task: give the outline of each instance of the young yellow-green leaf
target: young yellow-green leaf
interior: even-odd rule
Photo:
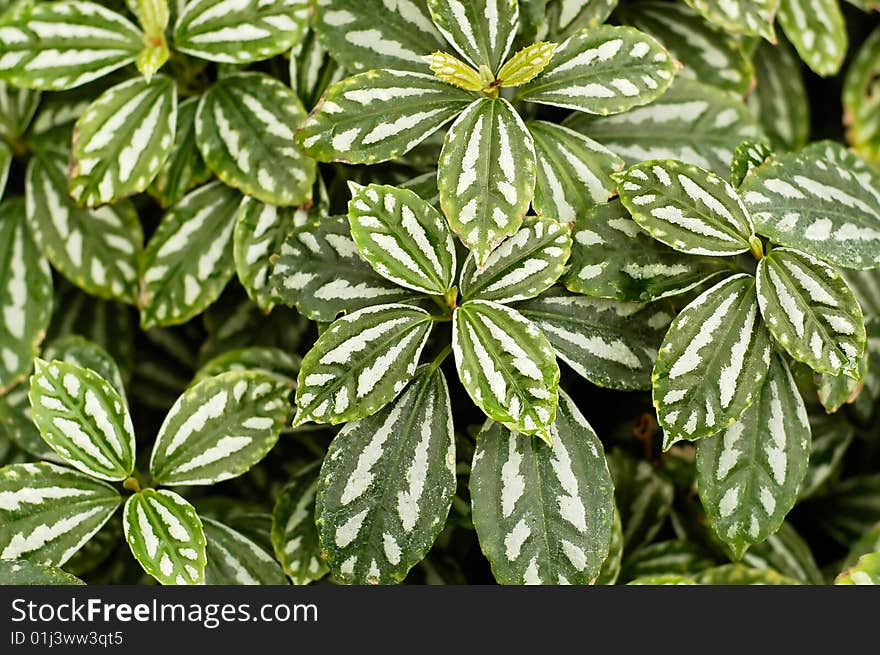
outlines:
[[[201,157],[195,142],[195,114],[200,98],[192,97],[179,104],[177,114],[176,135],[170,153],[149,187],[149,193],[156,198],[161,206],[166,208],[175,204],[183,198],[188,191],[209,179],[211,174]]]
[[[288,399],[293,387],[292,381],[265,371],[248,370],[228,372],[202,380],[184,392],[169,411],[159,431],[150,460],[150,471],[155,482],[167,486],[206,485],[233,478],[244,473],[263,458],[274,447],[291,408]]]
[[[761,321],[755,289],[755,278],[747,274],[738,274],[725,279],[703,293],[685,307],[672,323],[661,347],[653,373],[653,398],[660,424],[665,430],[664,449],[681,439],[694,440],[714,434],[734,423],[753,402],[767,373],[771,348],[769,336]]]
[[[454,86],[470,91],[479,92],[486,86],[488,80],[483,80],[479,73],[470,66],[447,52],[437,51],[422,58],[428,64],[437,78]]]
[[[318,339],[303,359],[296,394],[298,410],[294,425],[309,421],[337,424],[370,416],[396,397],[413,375],[432,326],[431,316],[423,309],[402,304],[384,304],[364,308],[337,319]]]
[[[18,88],[0,81],[0,135],[15,138],[22,136],[26,131],[40,103],[42,93],[26,88]]]
[[[61,566],[97,532],[117,509],[121,502],[120,494],[108,485],[84,474],[45,462],[9,465],[0,469],[0,559],[26,559],[38,564]]]
[[[553,285],[563,272],[572,248],[570,225],[547,218],[539,218],[531,221],[506,240],[490,254],[482,268],[477,268],[473,254],[466,259],[461,272],[459,289],[463,300],[476,299],[507,303],[535,297]]]
[[[505,238],[518,230],[534,193],[536,170],[533,141],[521,118],[507,100],[483,98],[474,102],[459,116],[446,135],[438,164],[438,186],[441,207],[452,228],[473,253],[479,266],[483,266],[490,252]]]
[[[656,239],[677,250],[692,255],[728,256],[748,251],[754,230],[750,216],[734,188],[719,176],[707,170],[675,160],[654,160],[634,166],[618,176],[621,201],[638,224]]]
[[[206,556],[206,540],[202,522],[191,505],[176,493],[168,490],[146,489],[130,496],[124,507],[123,522],[125,537],[132,553],[147,573],[163,584],[184,585],[204,584],[205,578]]]
[[[84,585],[83,581],[57,567],[48,565],[36,564],[27,560],[5,560],[0,560],[0,585],[39,586]]]
[[[438,367],[422,367],[398,399],[375,415],[346,425],[332,442],[320,472],[315,513],[322,551],[337,577],[344,582],[363,584],[385,584],[402,581],[411,567],[423,559],[444,527],[456,487],[454,430],[450,400],[445,378]]]
[[[880,162],[880,95],[876,91],[876,81],[880,71],[880,28],[876,28],[860,47],[847,69],[844,81],[842,98],[844,107],[844,121],[847,126],[847,140],[855,149],[860,154],[868,160],[875,163]]]
[[[132,474],[135,461],[135,436],[126,402],[110,383],[92,370],[58,360],[47,361],[36,359],[29,395],[33,420],[46,442],[68,463],[85,473],[104,480],[120,481]]]
[[[558,385],[560,374],[552,346],[536,325],[515,310],[494,302],[482,300],[469,300],[455,310],[453,321],[453,348],[456,364],[462,383],[472,399],[489,417],[513,430],[529,435],[538,435],[549,441],[558,399]]]
[[[604,23],[618,4],[618,0],[547,0],[545,10],[548,33],[555,40],[567,37],[584,28],[594,28]],[[520,0],[521,7],[527,0]],[[527,13],[523,8],[523,14]]]
[[[614,173],[621,171],[625,165],[622,159],[602,145],[583,135],[563,126],[543,121],[530,121],[526,124],[533,138],[536,155],[537,173],[535,189],[532,205],[537,213],[563,222],[570,222],[578,219],[596,205],[607,201],[616,194],[617,185],[610,176]]]
[[[482,550],[490,562],[495,579],[502,584],[594,584],[609,550],[614,510],[613,487],[601,443],[573,401],[564,393],[560,393],[559,406],[550,429],[552,446],[509,430],[490,420],[478,435],[469,487],[472,501],[473,520]]]
[[[243,534],[218,521],[205,518],[201,519],[206,541],[205,585],[286,585],[284,574],[278,562],[262,547]]]
[[[514,87],[526,84],[543,71],[549,63],[559,44],[550,42],[539,42],[525,47],[519,51],[502,66],[497,75],[501,87]]]
[[[134,61],[143,46],[140,32],[129,20],[111,10],[92,2],[66,0],[59,2],[46,2],[24,3],[4,21],[0,29],[1,56],[0,61],[0,79],[17,86],[56,91],[73,88],[94,80]]]
[[[282,490],[276,500],[273,511],[271,537],[276,559],[280,562],[285,573],[294,584],[306,584],[324,577],[330,570],[326,562],[322,559],[317,528],[315,524],[315,501],[319,468],[315,466],[307,469],[295,476]]]
[[[838,0],[779,0],[778,21],[788,40],[794,45],[804,62],[816,73],[823,76],[835,75],[840,69],[848,49],[848,35],[843,15]]]
[[[773,155],[772,149],[763,142],[744,141],[735,149],[731,165],[730,178],[731,184],[735,187],[739,187],[742,183],[749,171],[761,165]]]
[[[219,182],[213,182],[190,193],[166,213],[146,247],[143,260],[142,288],[139,300],[141,311],[141,323],[144,327],[172,325],[182,323],[199,314],[218,297],[234,273],[232,235],[241,198],[240,194]]]
[[[692,7],[705,17],[707,21],[724,31],[751,36],[760,36],[771,42],[775,42],[774,21],[780,0],[684,0]]]
[[[450,44],[476,68],[486,65],[493,74],[506,59],[517,31],[519,16],[519,8],[517,0],[426,0],[433,24]]]
[[[113,299],[134,303],[137,297],[139,261],[142,253],[143,232],[134,206],[127,201],[94,209],[79,208],[69,196],[67,190],[67,155],[63,152],[44,152],[30,160],[25,180],[28,224],[35,242],[55,268],[79,287],[89,293],[105,299]]]
[[[623,112],[631,108],[647,104],[661,96],[668,88],[675,74],[675,63],[667,51],[652,37],[631,27],[602,26],[577,32],[558,46],[552,59],[539,75],[519,90],[518,97],[528,101],[551,105],[603,116]]]
[[[189,0],[181,10],[174,27],[174,49],[210,61],[233,64],[244,64],[266,59],[291,49],[300,39],[307,26],[309,10],[309,3],[304,0]]]
[[[797,151],[806,144],[810,135],[810,107],[801,62],[787,41],[781,39],[777,44],[761,42],[753,58],[756,74],[756,86],[748,98],[748,106],[775,149],[783,151]]]
[[[226,184],[262,201],[281,206],[299,205],[309,200],[315,176],[315,162],[301,154],[294,144],[294,129],[305,117],[305,110],[294,92],[275,78],[261,73],[245,72],[226,76],[214,83],[200,101],[195,118],[195,141],[207,166]]]
[[[763,318],[775,340],[796,360],[806,363],[816,372],[857,376],[859,361],[866,349],[866,335],[862,312],[853,294],[839,274],[830,266],[806,254],[787,248],[775,248],[760,261],[757,276],[758,300]]]
[[[864,555],[858,560],[856,564],[846,569],[835,578],[834,585],[880,585],[880,551]]]
[[[348,216],[351,228],[351,235],[362,256],[377,273],[394,283],[412,290],[434,295],[445,295],[453,285],[457,266],[455,246],[452,233],[442,214],[412,191],[394,187],[374,184],[364,187],[350,183],[352,197],[348,204]]]
[[[798,488],[805,474],[809,457],[811,432],[803,400],[783,359],[775,354],[771,359],[769,370],[754,404],[746,410],[738,420],[718,434],[700,441],[697,447],[697,487],[710,524],[721,539],[730,545],[737,559],[741,558],[749,546],[762,541],[777,531],[797,499]]]
[[[71,196],[78,204],[93,207],[145,190],[157,174],[169,155],[175,140],[177,104],[177,88],[175,80],[160,74],[148,81],[138,77],[114,86],[97,98],[77,121],[73,132],[72,157],[68,188]]]
[[[350,163],[379,163],[405,154],[466,108],[473,100],[472,94],[448,84],[431,74],[390,70],[372,70],[345,79],[330,86],[322,100],[295,132],[297,143],[307,155],[321,161],[340,161]]]

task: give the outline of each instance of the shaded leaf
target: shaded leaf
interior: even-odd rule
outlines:
[[[208,518],[201,519],[206,541],[205,585],[282,585],[286,583],[282,570],[277,561],[259,545],[241,533],[222,523]]]
[[[321,578],[329,572],[329,566],[321,557],[321,551],[315,519],[315,499],[319,468],[315,467],[302,472],[293,478],[282,490],[277,498],[273,509],[271,538],[276,558],[281,564],[285,573],[294,584],[305,584]]]
[[[844,122],[847,127],[847,141],[866,159],[875,163],[880,162],[880,96],[876,91],[876,80],[880,70],[880,29],[875,29],[859,48],[847,69],[844,80],[842,99],[844,107]]]
[[[748,99],[748,106],[775,149],[784,151],[797,150],[808,142],[810,134],[810,109],[801,64],[791,47],[783,38],[775,46],[763,41],[759,46],[753,58],[756,74],[756,87]]]
[[[749,171],[761,165],[773,155],[773,151],[767,145],[762,142],[744,141],[736,148],[731,165],[730,178],[731,184],[735,187],[739,187],[742,183]]]
[[[182,199],[188,191],[209,179],[211,174],[201,157],[195,142],[195,114],[200,98],[192,96],[178,105],[175,138],[169,154],[153,180],[148,190],[159,202],[162,207],[172,206]]]

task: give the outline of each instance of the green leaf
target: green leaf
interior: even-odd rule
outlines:
[[[574,221],[598,204],[604,203],[616,194],[616,184],[610,175],[625,168],[623,160],[602,145],[566,127],[543,121],[531,121],[526,125],[533,138],[536,152],[537,174],[534,198],[532,204],[537,213],[564,222]]]
[[[760,36],[769,41],[776,42],[773,23],[780,0],[735,0],[731,1],[717,0],[684,0],[692,7],[705,17],[707,21],[724,31],[751,36]]]
[[[695,583],[705,585],[721,585],[725,586],[742,585],[796,585],[801,583],[772,569],[754,569],[741,564],[729,564],[705,570],[695,577]]]
[[[859,361],[866,349],[866,334],[861,310],[854,296],[838,273],[828,265],[806,254],[787,248],[775,248],[759,262],[757,277],[758,300],[763,318],[775,340],[796,360],[807,363],[815,372],[857,376]]]
[[[623,536],[625,553],[633,552],[645,544],[650,543],[666,522],[672,508],[675,491],[673,483],[664,475],[657,471],[649,461],[636,459],[620,451],[613,451],[607,458],[615,489],[616,505],[619,509],[624,530]]]
[[[524,100],[561,107],[603,116],[623,112],[631,108],[647,104],[661,96],[668,88],[674,76],[675,64],[668,52],[651,36],[630,27],[601,26],[577,32],[560,44],[548,66],[531,82],[520,89],[518,96]]]
[[[664,577],[677,576],[690,577],[707,568],[717,565],[719,561],[702,546],[694,542],[683,540],[668,540],[648,544],[637,549],[628,557],[620,574],[620,580],[624,582],[649,577]]]
[[[221,63],[242,64],[263,60],[289,50],[300,40],[308,21],[309,3],[304,0],[243,0],[235,2],[224,0],[189,0],[181,10],[174,27],[174,49],[207,60]]]
[[[206,378],[186,390],[169,411],[158,433],[150,461],[150,470],[154,481],[165,486],[206,485],[233,478],[246,472],[264,457],[274,446],[286,421],[290,407],[288,399],[293,387],[291,380],[263,371],[229,371],[214,377]]]
[[[502,584],[591,584],[595,582],[609,549],[614,509],[613,488],[601,443],[573,401],[564,392],[560,394],[558,411],[550,429],[552,446],[506,429],[490,420],[478,435],[470,484],[473,518],[482,551],[489,560],[496,580]]]
[[[214,83],[200,101],[195,118],[195,141],[206,164],[224,183],[264,202],[282,206],[299,205],[309,200],[315,175],[315,163],[301,154],[294,145],[294,129],[305,117],[305,110],[294,92],[275,78],[261,73],[238,73],[226,76]]]
[[[876,474],[854,476],[830,485],[822,496],[810,500],[809,504],[804,504],[804,509],[809,512],[813,524],[837,543],[847,548],[868,531],[872,529],[880,520],[880,475]]]
[[[351,227],[351,235],[363,258],[381,275],[395,284],[427,294],[445,295],[453,285],[456,271],[456,254],[453,236],[442,214],[412,191],[374,184],[364,187],[351,183],[352,197],[348,204],[348,216]]]
[[[834,585],[880,585],[880,551],[868,554],[863,555],[856,564],[848,568],[835,578]]]
[[[517,0],[428,0],[427,4],[434,25],[452,46],[476,68],[487,66],[491,72],[496,72],[509,53],[518,27],[519,11]]]
[[[536,176],[535,154],[532,138],[518,114],[507,100],[483,98],[472,103],[456,120],[445,137],[438,166],[438,186],[441,207],[453,230],[474,254],[479,266],[483,266],[490,252],[506,237],[515,233],[521,224],[534,192]]]
[[[783,522],[779,530],[762,542],[752,545],[743,557],[742,562],[753,568],[760,569],[772,569],[801,582],[806,584],[821,585],[826,584],[825,578],[817,565],[809,546],[791,526],[788,522]]]
[[[714,173],[676,160],[654,160],[634,166],[618,176],[621,201],[636,222],[654,238],[679,251],[693,255],[728,256],[748,251],[754,230],[750,216],[733,187]]]
[[[664,306],[642,305],[590,298],[586,296],[571,294],[559,287],[555,287],[539,297],[516,305],[517,310],[536,324],[555,350],[556,354],[577,373],[597,385],[622,390],[649,389],[651,385],[651,372],[660,343],[672,318],[671,314]]]
[[[167,490],[145,489],[129,497],[124,507],[123,522],[125,537],[132,553],[147,573],[163,584],[186,585],[204,584],[205,579],[206,557],[206,539],[202,523],[192,506],[177,493]]]
[[[618,3],[617,0],[546,0],[546,18],[549,34],[556,39],[570,36],[585,27],[594,28],[604,23]],[[520,6],[524,5],[527,0],[520,0]]]
[[[494,302],[482,300],[469,300],[455,310],[453,321],[453,349],[460,378],[471,399],[491,418],[515,431],[530,435],[538,435],[549,441],[558,399],[559,370],[551,344],[534,323],[515,310]]]
[[[410,568],[423,559],[444,526],[456,486],[454,432],[449,394],[443,373],[437,367],[422,367],[399,398],[377,414],[345,426],[331,443],[318,480],[316,519],[323,555],[329,562],[336,576],[344,582],[362,584],[385,584],[402,581]]]
[[[840,69],[848,49],[848,36],[844,19],[838,0],[779,0],[778,21],[786,36],[795,47],[803,60],[813,71],[822,76],[835,75]]]
[[[5,560],[0,560],[0,585],[35,586],[80,585],[84,585],[84,582],[57,567],[33,563],[27,560]]]
[[[0,314],[0,393],[12,387],[27,375],[48,327],[53,305],[51,272],[48,263],[34,244],[26,222],[26,208],[22,198],[14,198],[0,204]]]
[[[770,357],[770,340],[758,314],[754,277],[746,274],[738,274],[725,279],[703,293],[682,310],[672,323],[661,347],[653,373],[653,397],[659,421],[664,430],[664,450],[680,439],[693,440],[709,436],[732,425],[753,402],[767,373]]]
[[[121,502],[118,492],[108,485],[75,471],[44,462],[33,464],[13,464],[0,469],[0,559],[13,559],[24,557],[37,564],[61,566],[98,531],[116,510]]]
[[[307,155],[320,161],[335,161],[372,164],[399,157],[413,148],[466,108],[473,100],[473,94],[452,86],[429,74],[391,70],[372,70],[345,79],[330,86],[322,100],[296,132],[297,143]]]
[[[845,75],[842,98],[844,109],[844,121],[847,127],[847,140],[861,156],[874,163],[880,162],[880,96],[876,93],[875,86],[877,77],[880,72],[880,28],[874,30],[859,48],[848,67]]]
[[[66,1],[62,2],[38,2],[20,6],[0,27],[0,38],[4,53],[0,61],[0,79],[17,86],[57,91],[68,89],[85,84],[134,61],[143,46],[140,32],[130,21],[113,11],[93,2]]]
[[[144,251],[142,288],[139,300],[142,327],[180,324],[199,314],[217,299],[234,272],[232,235],[241,198],[240,194],[219,182],[213,182],[190,193],[164,214],[157,229],[150,239]]]
[[[298,410],[294,425],[309,421],[337,424],[370,416],[397,396],[413,375],[432,326],[431,316],[422,309],[402,304],[384,304],[365,308],[339,318],[320,336],[303,360],[298,379],[296,398]]]
[[[593,584],[600,585],[613,585],[617,581],[621,568],[623,552],[623,534],[620,515],[615,503],[614,509],[609,552],[603,563],[598,576]]]
[[[41,100],[41,93],[27,88],[19,88],[0,82],[0,134],[13,138],[21,137],[28,128]]]
[[[520,50],[504,64],[498,72],[497,77],[501,87],[512,87],[526,84],[539,74],[549,63],[553,56],[558,44],[550,42],[538,42],[525,47]]]
[[[322,559],[317,528],[315,524],[315,500],[317,485],[318,467],[312,467],[295,476],[282,490],[277,498],[273,509],[271,537],[276,559],[281,563],[285,573],[295,585],[307,584],[325,576],[330,570],[326,562]]]
[[[799,489],[799,499],[805,499],[814,495],[839,473],[843,458],[854,438],[854,427],[842,416],[829,416],[819,410],[810,414],[812,441],[809,463],[803,480]]]
[[[26,191],[28,224],[35,241],[52,265],[75,284],[87,292],[105,299],[117,299],[133,304],[137,296],[139,263],[143,240],[142,229],[134,206],[126,201],[95,209],[78,208],[67,193],[67,155],[63,153],[51,153],[45,152],[30,160],[26,176]]]
[[[283,572],[277,561],[259,545],[241,533],[218,521],[206,518],[201,519],[207,545],[206,550],[205,585],[281,585],[286,584]]]
[[[168,156],[149,187],[149,192],[158,200],[160,205],[166,208],[179,202],[191,189],[208,180],[211,174],[201,157],[195,142],[195,113],[200,98],[192,96],[178,105],[175,139]]]
[[[744,141],[735,149],[731,165],[730,178],[731,184],[735,187],[739,187],[742,183],[749,171],[761,165],[773,155],[773,151],[763,142]]]

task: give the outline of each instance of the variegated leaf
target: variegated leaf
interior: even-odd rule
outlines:
[[[538,435],[549,442],[558,399],[557,389],[560,375],[554,352],[548,340],[534,323],[515,310],[494,302],[482,300],[469,300],[455,310],[453,321],[453,349],[460,378],[471,399],[491,418],[515,431],[530,435]]]
[[[473,253],[480,268],[484,265],[489,254],[503,239],[517,231],[533,197],[536,177],[535,155],[533,141],[522,120],[507,100],[483,98],[474,102],[459,116],[446,135],[438,166],[438,186],[441,207],[452,228]]]
[[[756,86],[748,98],[748,106],[775,149],[783,151],[798,150],[806,144],[810,135],[810,107],[801,64],[796,54],[786,40],[781,39],[777,44],[762,42],[758,47],[753,58],[756,74]]]
[[[725,279],[703,293],[685,307],[672,323],[661,347],[653,373],[653,397],[659,421],[664,430],[664,449],[680,439],[694,440],[714,434],[733,424],[753,402],[767,373],[771,348],[769,336],[761,321],[755,290],[755,280],[751,275],[739,274]]]
[[[432,326],[431,316],[423,309],[402,304],[384,304],[365,308],[339,318],[321,335],[303,360],[298,380],[296,399],[298,410],[294,425],[309,421],[334,424],[369,417],[397,396],[413,375]]]
[[[134,61],[143,46],[140,32],[131,22],[119,14],[96,3],[68,0],[61,2],[39,2],[20,5],[18,11],[13,12],[0,28],[0,79],[17,86],[58,91],[82,85]]]
[[[631,27],[602,26],[577,32],[560,44],[548,66],[532,81],[519,89],[518,98],[598,115],[616,114],[653,101],[667,90],[675,74],[675,64],[669,53],[652,37]]]
[[[205,578],[206,556],[206,540],[202,523],[192,506],[177,493],[167,490],[146,489],[130,496],[124,507],[123,524],[126,540],[134,556],[147,573],[163,584],[184,585],[204,584]]]
[[[874,30],[859,48],[854,58],[848,67],[845,75],[842,99],[844,107],[844,121],[847,127],[847,140],[861,156],[874,163],[880,162],[880,96],[876,91],[876,80],[880,72],[880,28]]]
[[[317,528],[315,524],[315,501],[317,486],[318,467],[311,467],[294,477],[282,490],[276,501],[273,509],[271,538],[276,558],[281,564],[285,573],[294,584],[306,584],[324,577],[330,570],[326,562],[322,559]]]
[[[134,206],[127,201],[94,209],[78,208],[67,193],[67,154],[60,152],[45,152],[30,160],[26,176],[26,192],[28,224],[35,242],[55,268],[79,287],[91,294],[107,299],[113,299],[134,303],[137,297],[139,261],[142,253],[143,232]]]
[[[208,180],[211,174],[201,157],[195,142],[195,113],[199,101],[199,97],[192,97],[179,104],[177,112],[176,135],[169,154],[149,187],[149,191],[159,202],[162,207],[169,207],[180,201],[191,189]]]
[[[2,559],[0,563],[0,585],[39,586],[84,585],[83,581],[57,567],[32,562],[27,560],[13,560]]]
[[[174,29],[174,49],[204,59],[221,63],[242,64],[263,60],[291,49],[299,40],[306,28],[310,4],[305,0],[189,0],[180,11]]]
[[[527,126],[533,138],[536,152],[537,174],[534,196],[532,204],[537,213],[564,222],[574,221],[595,206],[609,200],[616,192],[616,184],[611,177],[612,173],[621,171],[625,165],[622,159],[602,145],[566,127],[543,121],[530,121]]]
[[[775,42],[774,21],[780,0],[685,0],[688,4],[699,12],[712,24],[725,31],[752,36],[760,36],[769,41]]]
[[[842,65],[848,46],[848,35],[842,12],[838,0],[779,0],[778,21],[789,41],[794,45],[804,62],[816,73],[823,76],[835,75]]]
[[[140,77],[124,82],[109,89],[96,99],[77,121],[73,133],[72,160],[68,186],[71,197],[79,204],[92,207],[112,202],[122,197],[144,191],[152,181],[170,154],[175,139],[177,104],[177,87],[175,81],[163,75],[156,75],[149,82]]]
[[[21,137],[26,131],[40,103],[41,92],[25,88],[18,88],[0,81],[0,134],[13,138]]]
[[[290,85],[307,108],[314,107],[319,101],[325,90],[332,84],[342,79],[346,74],[345,69],[333,58],[329,55],[313,28],[309,28],[302,40],[291,50],[289,71]],[[311,4],[312,8],[316,8],[317,4]]]
[[[146,246],[143,261],[142,287],[139,302],[141,313],[141,325],[145,328],[183,323],[201,312],[218,297],[234,273],[232,235],[242,195],[219,182],[213,182],[190,193],[165,213],[157,229]]]
[[[636,222],[654,238],[679,251],[693,255],[728,256],[748,251],[754,230],[750,216],[735,190],[731,185],[714,173],[676,160],[659,160],[636,165],[619,175],[621,200]]]
[[[286,583],[282,569],[274,557],[251,539],[219,521],[205,518],[201,519],[206,541],[205,585],[282,585]]]
[[[316,522],[323,554],[340,580],[351,583],[385,584],[402,581],[411,567],[423,559],[444,526],[456,487],[454,432],[449,394],[443,373],[437,367],[422,367],[416,374],[401,396],[376,415],[345,425],[331,444],[319,476],[316,509]]]
[[[569,225],[547,218],[540,218],[530,221],[491,253],[482,268],[477,267],[473,254],[465,260],[460,277],[460,291],[463,300],[478,299],[506,303],[523,300],[537,296],[553,285],[563,272],[572,248],[571,231]]]
[[[552,446],[509,430],[490,420],[479,434],[470,481],[473,519],[482,550],[491,563],[494,576],[501,584],[593,584],[609,551],[614,510],[613,487],[601,443],[573,401],[564,393],[560,393],[559,407],[550,430]]]
[[[804,362],[817,372],[822,373],[857,375],[859,360],[866,350],[866,334],[861,310],[853,294],[839,274],[830,266],[806,254],[787,248],[775,248],[759,262],[757,277],[758,300],[763,318],[775,340],[796,360]]]
[[[305,117],[305,110],[294,92],[275,78],[265,74],[245,72],[226,76],[214,83],[200,101],[195,118],[195,141],[207,166],[226,184],[262,201],[281,206],[299,205],[309,200],[315,175],[315,162],[301,154],[294,144],[294,129]]]
[[[430,74],[390,70],[372,70],[340,81],[329,87],[323,99],[300,126],[296,133],[297,142],[307,155],[321,161],[336,161],[373,164],[405,154],[462,111],[474,100],[472,94],[448,84]]]
[[[92,370],[58,360],[47,361],[36,359],[29,395],[33,420],[46,442],[68,463],[87,474],[104,480],[121,481],[130,476],[134,468],[136,448],[134,431],[126,402],[116,389],[106,380]]]
[[[229,372],[204,379],[185,391],[170,410],[159,430],[150,460],[150,470],[154,481],[165,486],[206,485],[233,478],[244,473],[263,458],[274,447],[291,409],[288,399],[293,387],[292,381],[265,371],[251,370]]]
[[[519,8],[517,0],[428,0],[427,4],[433,23],[450,44],[476,68],[486,66],[492,73],[497,72],[500,66],[506,59],[517,31],[519,15]]]
[[[546,5],[546,20],[548,33],[554,39],[559,39],[570,36],[583,28],[594,28],[604,23],[618,3],[618,0],[547,0]],[[521,8],[526,0],[520,0]]]
[[[856,564],[848,568],[836,577],[834,583],[836,585],[880,585],[880,551],[864,555],[858,560]]]
[[[763,142],[744,141],[736,148],[731,165],[730,178],[731,184],[735,187],[739,187],[742,183],[749,171],[761,165],[773,155],[773,151]]]
[[[364,187],[350,183],[352,197],[348,204],[348,216],[351,227],[351,235],[361,254],[376,272],[395,284],[427,294],[444,295],[452,288],[457,267],[455,246],[452,233],[443,215],[414,192],[394,187],[374,184]]]
[[[35,563],[60,566],[66,563],[104,524],[120,505],[121,499],[117,491],[108,485],[76,471],[45,462],[10,465],[0,469],[0,559],[12,559],[23,558]]]

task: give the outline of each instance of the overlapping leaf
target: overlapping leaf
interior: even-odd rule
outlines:
[[[178,105],[174,144],[164,163],[160,168],[149,188],[149,192],[154,195],[163,207],[172,206],[182,199],[191,189],[208,180],[211,174],[201,157],[195,142],[195,113],[199,101],[199,97],[191,97]]]
[[[206,552],[205,585],[282,585],[286,583],[283,572],[277,561],[259,545],[241,533],[222,523],[213,519],[203,518],[201,520],[206,540]]]
[[[313,467],[299,474],[285,486],[277,498],[273,508],[271,538],[276,558],[281,564],[285,573],[294,584],[307,584],[324,576],[329,572],[329,566],[321,557],[321,549],[315,521],[315,500],[319,468]]]
[[[428,0],[428,6],[433,23],[450,44],[476,68],[485,65],[493,72],[497,71],[509,52],[518,27],[519,9],[517,0]]]
[[[779,23],[790,42],[794,45],[804,62],[819,75],[827,76],[835,74],[839,71],[847,51],[848,41],[847,30],[838,0],[780,0],[778,14]]]
[[[773,23],[779,4],[779,0],[685,0],[688,4],[702,14],[709,22],[723,30],[735,33],[753,36],[760,36],[771,42],[775,41],[775,36]]]
[[[762,142],[744,141],[736,148],[731,164],[730,179],[731,184],[735,187],[739,187],[750,170],[761,165],[773,155],[773,152],[768,145]]]
[[[776,150],[797,150],[807,143],[810,133],[810,109],[800,61],[789,44],[782,38],[775,46],[763,41],[756,51],[753,59],[756,72],[756,87],[747,99],[749,107]]]
[[[880,161],[880,98],[875,90],[875,82],[880,70],[880,29],[875,29],[860,47],[846,71],[843,91],[844,121],[847,126],[847,140],[863,157],[875,163]]]

